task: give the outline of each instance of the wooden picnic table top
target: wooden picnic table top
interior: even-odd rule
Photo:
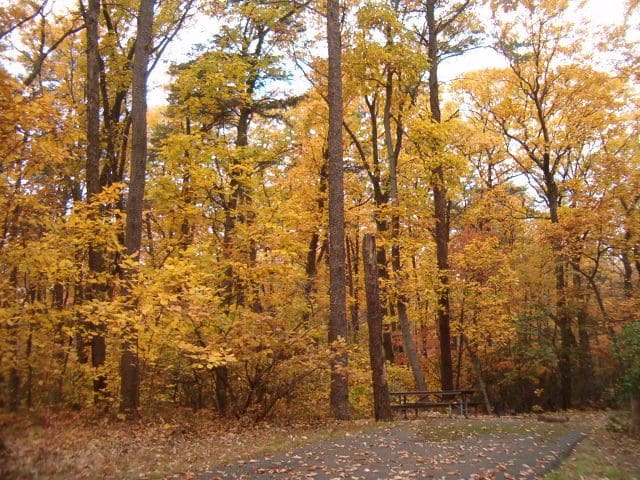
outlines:
[[[452,396],[461,395],[465,395],[480,392],[480,390],[476,389],[459,389],[457,390],[451,390],[429,391],[407,391],[389,392],[390,395],[424,395],[422,396],[431,395]]]

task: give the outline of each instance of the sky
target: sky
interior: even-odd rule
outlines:
[[[507,66],[505,60],[496,52],[488,48],[471,51],[459,58],[454,58],[447,61],[443,62],[441,69],[440,76],[441,81],[446,82],[460,76],[466,72],[484,68],[498,68]],[[584,7],[578,10],[574,21],[578,22],[580,17],[584,17],[592,24],[594,29],[605,26],[612,25],[621,25],[624,21],[625,5],[624,7],[625,0],[588,0]]]
[[[163,57],[150,77],[148,101],[151,107],[165,105],[167,94],[165,86],[169,81],[168,71],[170,64],[183,62],[189,59],[189,55],[197,44],[206,44],[216,30],[216,26],[206,19],[197,17],[183,29],[165,51]],[[442,63],[439,73],[439,79],[446,84],[466,72],[482,68],[505,67],[506,63],[499,54],[488,48],[484,48],[471,51],[462,56],[446,60]],[[588,0],[583,8],[576,12],[574,21],[579,22],[581,17],[586,18],[595,28],[607,25],[623,24],[624,18],[624,6],[625,0]],[[77,0],[52,0],[54,10],[61,12],[71,9],[75,9]],[[304,81],[299,74],[296,79],[295,72],[291,88],[297,92],[305,89]],[[13,0],[0,0],[0,9],[4,5]],[[579,0],[573,0],[576,4]]]
[[[206,43],[215,27],[203,21],[198,22],[197,18],[194,23],[183,30],[166,51],[162,63],[161,61],[151,76],[149,87],[150,92],[149,99],[150,106],[160,106],[166,103],[166,92],[164,87],[169,81],[167,71],[170,64],[184,62],[189,58],[189,54],[196,45]],[[439,75],[441,82],[447,83],[461,76],[466,72],[482,68],[507,67],[504,59],[496,52],[488,48],[484,48],[471,51],[462,56],[446,60],[442,63]],[[588,0],[583,8],[579,10],[575,16],[577,22],[584,16],[595,28],[608,25],[622,24],[624,20],[624,6],[625,0]],[[303,89],[299,83],[290,87],[298,91]],[[304,82],[301,78],[294,78],[293,83]]]

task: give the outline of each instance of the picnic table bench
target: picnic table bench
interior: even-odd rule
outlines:
[[[460,390],[438,391],[410,391],[390,392],[391,402],[391,408],[402,412],[405,418],[407,418],[407,410],[415,410],[416,418],[419,410],[433,409],[445,407],[448,408],[448,413],[451,417],[454,408],[457,408],[462,416],[468,419],[468,407],[481,405],[482,402],[473,401],[471,397],[479,391],[475,389],[458,389]]]

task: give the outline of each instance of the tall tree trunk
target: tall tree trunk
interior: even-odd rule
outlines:
[[[591,354],[591,349],[589,331],[589,315],[587,301],[587,297],[583,289],[581,272],[574,270],[573,275],[573,282],[575,293],[576,309],[576,313],[578,332],[578,365],[579,375],[576,383],[579,390],[578,397],[583,404],[588,401],[592,400],[595,392],[593,379],[594,375],[593,360]],[[579,259],[574,262],[579,262]]]
[[[369,334],[369,348],[374,400],[374,416],[377,421],[392,420],[392,415],[387,377],[384,361],[384,356],[382,342],[382,330],[383,314],[380,302],[380,296],[376,252],[375,237],[371,234],[365,234],[363,241],[363,253],[368,326]]]
[[[338,340],[346,341],[348,332],[346,312],[345,263],[345,233],[342,125],[343,121],[342,98],[342,79],[340,5],[338,0],[328,0],[327,5],[328,86],[329,128],[328,138],[329,190],[329,242],[330,296],[329,343],[333,347]],[[344,420],[349,418],[347,365],[348,361],[347,353],[334,352],[331,362],[330,410],[334,418]]]
[[[437,303],[437,316],[440,351],[441,386],[443,390],[449,390],[453,388],[453,366],[451,348],[451,344],[449,282],[449,228],[448,202],[446,198],[446,189],[444,185],[444,177],[442,168],[438,167],[434,172],[434,179],[433,190],[434,194],[435,232],[438,278]]]
[[[351,320],[348,325],[351,338],[353,342],[357,342],[357,338],[359,329],[359,304],[357,283],[358,271],[359,254],[357,245],[359,241],[357,229],[355,232],[355,239],[352,241],[348,235],[346,235],[346,252],[347,274],[347,283],[348,293],[351,300],[349,307],[349,311]]]
[[[631,397],[630,401],[631,411],[631,430],[633,435],[640,438],[640,395],[636,394]]]
[[[220,415],[224,417],[229,415],[229,397],[228,393],[229,381],[229,371],[228,366],[225,365],[214,368],[215,386],[215,395],[216,407]]]
[[[87,63],[87,151],[86,166],[87,188],[87,201],[91,202],[97,194],[101,193],[100,172],[100,72],[99,34],[100,0],[89,0],[86,13]],[[105,325],[89,322],[91,334],[91,358],[94,372],[93,386],[95,403],[105,400],[107,380],[102,370],[106,359]],[[96,279],[104,270],[104,262],[103,253],[93,245],[89,245],[88,261],[92,279],[88,294],[89,300],[94,299],[105,291],[104,285]]]
[[[437,316],[440,350],[440,361],[441,387],[444,391],[453,389],[453,367],[451,347],[449,283],[449,239],[450,235],[449,208],[443,167],[439,166],[432,171],[432,187],[434,198],[435,235],[438,277],[439,283],[437,292]],[[438,30],[435,17],[436,0],[427,0],[428,56],[430,62],[429,75],[429,96],[432,121],[441,124],[441,114],[439,92],[438,69],[439,65]]]
[[[567,298],[565,272],[566,263],[559,240],[554,240],[552,246],[555,257],[555,279],[556,301],[556,320],[560,333],[560,347],[558,357],[558,363],[560,386],[560,405],[563,410],[571,407],[572,399],[572,369],[571,348],[572,340],[571,323],[567,306]],[[552,174],[548,169],[544,170],[550,214],[550,221],[554,224],[559,224],[558,207],[558,189]],[[550,165],[549,153],[544,153],[544,166]]]
[[[460,389],[461,376],[462,372],[463,350],[462,345],[462,337],[459,335],[458,340],[457,359],[455,371],[455,389],[458,390]]]
[[[470,358],[477,376],[480,389],[482,393],[486,411],[489,414],[493,413],[493,408],[490,401],[487,387],[481,367],[480,360],[477,355],[477,353],[473,350],[467,337],[463,334],[461,334],[461,341],[460,350],[465,345]]]
[[[378,246],[377,254],[378,270],[379,278],[385,281],[389,280],[389,268],[386,248],[382,245]],[[388,288],[383,288],[381,292],[381,304],[383,312],[390,315],[392,314],[392,304],[388,290]],[[376,220],[376,232],[379,238],[386,238],[388,230],[388,220]],[[376,208],[384,208],[387,203],[386,197],[382,199],[376,199],[375,204]]]
[[[11,360],[11,366],[9,370],[8,389],[8,405],[10,411],[16,411],[20,405],[21,382],[20,373],[18,369],[19,361],[18,323],[7,323],[7,333],[9,350],[13,358]],[[10,276],[10,281],[13,287],[13,291],[17,293],[18,287],[18,268],[13,266]],[[4,308],[9,302],[2,302]]]
[[[87,154],[86,163],[87,201],[91,202],[95,196],[101,192],[100,176],[100,114],[99,110],[100,104],[100,64],[98,23],[100,11],[100,0],[89,0],[86,13],[87,65],[87,83],[86,87],[87,103]],[[90,246],[89,255],[89,267],[92,272],[99,272],[102,267],[102,253]]]
[[[27,343],[25,355],[25,360],[27,368],[26,383],[26,403],[28,408],[31,409],[33,405],[33,369],[31,356],[33,349],[33,328],[31,324],[29,326],[29,334],[27,339]]]
[[[634,290],[632,278],[633,276],[633,268],[631,260],[634,256],[639,259],[637,246],[631,247],[632,233],[628,226],[625,230],[625,249],[622,253],[621,258],[623,264],[624,272],[623,280],[625,299],[632,300],[634,296]],[[640,394],[633,392],[630,398],[631,420],[631,434],[640,438]],[[638,284],[640,288],[640,262],[636,260],[635,263],[638,274]],[[620,354],[620,349],[614,343],[614,351]]]
[[[193,243],[193,227],[191,224],[188,214],[185,213],[185,215],[182,221],[180,230],[181,232],[180,246],[183,250]],[[187,167],[187,171],[183,174],[182,179],[181,195],[185,205],[191,205],[193,202],[191,180],[191,171],[189,167]],[[187,136],[191,136],[191,120],[187,117],[185,120],[185,133]],[[185,165],[189,165],[190,159],[190,154],[187,148],[184,150]],[[150,244],[150,253],[153,257],[153,250]],[[148,222],[148,230],[151,230]],[[150,241],[153,238],[149,235]]]
[[[635,258],[635,265],[637,273],[637,286],[640,290],[640,245],[636,244],[633,248],[632,250]]]
[[[309,241],[305,271],[306,275],[305,292],[305,297],[308,305],[308,309],[303,315],[303,321],[308,324],[314,305],[314,280],[317,274],[317,266],[319,262],[318,248],[320,247],[320,232],[314,231]],[[320,172],[319,195],[317,201],[318,212],[323,215],[325,206],[325,197],[327,186],[327,165],[325,161],[322,166]]]
[[[317,273],[317,254],[320,238],[320,234],[316,230],[312,234],[308,244],[307,259],[305,268],[306,278],[304,291],[308,309],[303,312],[303,323],[308,324],[314,307],[313,290],[313,285],[315,277]]]
[[[560,376],[561,404],[561,409],[567,409],[571,407],[572,387],[571,340],[570,322],[568,316],[566,298],[565,265],[562,259],[558,259],[555,266],[556,288],[556,315],[561,337],[561,342],[559,354],[558,364]]]
[[[624,270],[624,274],[623,281],[625,297],[628,299],[632,298],[633,288],[632,278],[633,272],[633,268],[627,251],[624,251],[621,256],[621,258]]]
[[[391,224],[392,243],[391,262],[394,276],[395,292],[394,298],[403,339],[404,350],[414,377],[415,385],[418,390],[426,390],[426,383],[413,337],[407,310],[407,297],[403,291],[402,276],[403,278],[400,248],[398,241],[400,234],[400,222],[397,174],[398,166],[398,160],[402,138],[402,129],[399,124],[397,130],[399,134],[395,146],[392,138],[391,117],[391,109],[393,94],[393,77],[391,67],[387,66],[386,92],[383,118],[386,153],[389,165],[389,201],[392,207]],[[396,121],[401,122],[399,114]]]
[[[63,391],[64,381],[68,360],[67,339],[69,338],[65,331],[65,323],[62,319],[56,327],[56,331],[55,335],[57,342],[55,357],[59,364],[60,372],[56,383],[56,387],[52,394],[52,401],[57,404],[61,402],[63,397]],[[56,282],[52,289],[52,298],[51,307],[61,314],[65,306],[65,289],[62,283]]]
[[[76,331],[74,336],[77,361],[82,365],[87,364],[88,358],[86,350],[85,331],[85,327],[81,319],[79,319],[79,327]],[[74,304],[78,304],[84,302],[85,298],[85,291],[84,280],[82,277],[74,286]]]
[[[232,191],[225,209],[225,216],[223,242],[229,258],[234,247],[233,241],[236,229],[236,224],[251,221],[242,214],[238,214],[237,209],[248,201],[247,189],[237,171],[238,163],[233,162],[230,173],[231,178],[230,185]],[[232,413],[230,400],[233,396],[230,391],[229,372],[228,366],[223,365],[215,368],[215,387],[216,405],[221,416],[228,416]],[[229,312],[233,304],[244,306],[248,298],[245,291],[247,286],[241,281],[236,281],[233,267],[229,265],[226,270],[223,284],[225,292],[224,306],[226,311]],[[245,106],[240,112],[236,127],[236,137],[235,144],[236,148],[243,148],[249,146],[249,129],[253,110]],[[262,310],[256,286],[254,299],[251,303],[252,310],[258,312]],[[253,265],[257,253],[253,244],[252,244],[248,253],[248,261]],[[250,80],[247,85],[248,93],[253,91],[255,80]]]
[[[147,150],[147,102],[146,98],[147,88],[147,72],[152,43],[152,32],[154,0],[141,0],[137,24],[137,30],[132,77],[132,136],[130,181],[126,212],[125,249],[127,255],[139,258],[142,234],[142,217],[146,172]],[[121,383],[121,401],[120,410],[128,416],[136,416],[139,403],[139,371],[136,326],[130,321],[124,332],[120,365]]]
[[[246,281],[242,280],[238,296],[248,303],[252,311],[256,313],[261,313],[263,309],[260,299],[260,287],[258,283],[253,280]],[[236,147],[245,147],[249,145],[248,135],[253,111],[249,108],[243,108],[240,113],[237,130],[237,134]],[[251,192],[248,186],[239,181],[239,187],[237,191],[238,198],[237,205],[243,205],[250,206],[252,201]],[[254,239],[250,237],[248,249],[245,254],[248,258],[248,265],[253,268],[256,264],[258,251],[257,245]],[[254,223],[255,215],[250,209],[245,213],[241,213],[238,217],[238,221],[249,226]],[[249,92],[253,92],[255,85],[253,78],[248,85]]]
[[[20,405],[20,391],[21,381],[19,372],[16,366],[12,366],[9,373],[9,410],[13,412],[17,411]]]

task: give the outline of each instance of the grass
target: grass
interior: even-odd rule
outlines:
[[[606,430],[604,422],[599,422],[593,426],[589,436],[580,444],[576,448],[575,452],[555,471],[545,476],[543,480],[640,480],[640,441],[631,438],[621,433],[613,433]]]
[[[599,480],[603,479],[614,480],[629,480],[640,479],[640,465],[636,465],[635,470],[631,465],[623,466],[620,465],[621,462],[620,453],[614,457],[605,453],[598,444],[591,439],[587,439],[578,446],[574,454],[557,470],[545,476],[545,480]],[[640,448],[639,444],[636,448]]]
[[[525,435],[543,436],[549,438],[559,436],[568,430],[565,424],[549,424],[537,422],[533,422],[529,419],[493,418],[482,417],[469,419],[433,417],[421,422],[418,431],[427,441],[434,442],[454,441],[482,436]]]

